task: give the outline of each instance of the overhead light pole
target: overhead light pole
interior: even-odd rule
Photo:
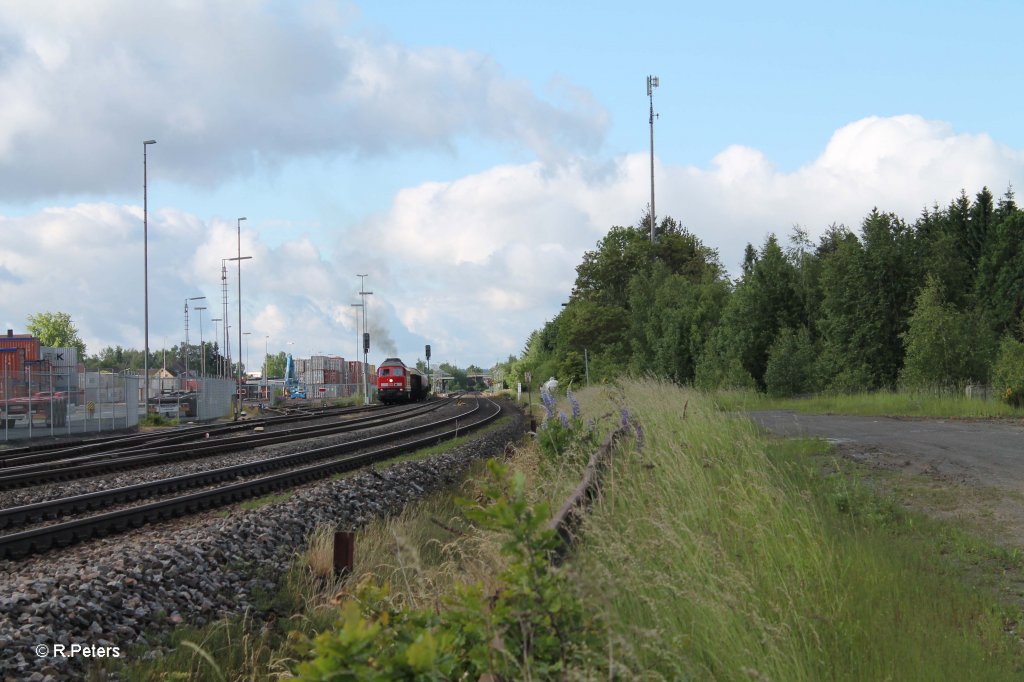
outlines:
[[[264,382],[264,400],[269,401],[269,387],[267,373],[269,361],[269,335],[265,335],[265,354],[262,373]]]
[[[239,360],[237,364],[237,407],[235,415],[235,421],[239,418],[241,413],[242,369],[241,355],[242,347],[241,295],[241,284],[240,271],[241,261],[245,259],[251,259],[251,255],[243,258],[240,254],[240,227],[241,221],[246,220],[246,217],[241,217],[237,219],[237,257],[229,260],[233,260],[237,261],[238,293],[238,318],[237,322],[238,332],[238,336]]]
[[[368,368],[367,363],[369,347],[369,337],[366,322],[366,301],[365,296],[374,294],[365,290],[364,278],[369,274],[359,274],[361,282],[360,294],[362,298],[363,338],[363,373],[364,405],[369,405],[368,380]]]
[[[189,353],[190,349],[189,338],[189,301],[205,300],[205,296],[187,298],[184,303],[184,320],[185,342],[184,357],[185,355],[185,375],[186,385],[187,385],[189,370]]]
[[[360,346],[360,312],[356,311],[355,319],[356,339],[356,349],[355,360],[358,364],[360,354],[359,350]],[[357,380],[353,380],[354,388],[354,393],[358,394],[360,382]],[[354,303],[349,306],[356,308],[363,308],[363,303]]]
[[[220,369],[220,357],[222,357],[222,348],[221,352],[217,354],[217,361],[215,365],[214,371],[217,373],[216,376],[220,377],[221,374]],[[215,339],[219,339],[219,327],[218,323],[222,321],[222,318],[211,318],[211,321],[215,323]]]
[[[207,306],[196,306],[195,310],[199,311],[200,315],[201,352],[201,367],[200,376],[205,378],[205,348],[203,332],[203,315],[202,311],[206,310]]]
[[[249,355],[248,353],[250,341],[247,337],[246,339],[245,352],[245,369],[247,374],[249,370]],[[249,337],[253,332],[247,331],[243,332],[243,336]]]
[[[155,144],[156,140],[145,140],[143,144],[144,148],[144,369],[143,386],[145,387],[143,399],[148,412],[149,385],[148,366],[149,347],[148,326],[148,186],[147,149],[148,145]]]
[[[651,184],[650,219],[651,223],[650,232],[651,243],[653,244],[655,240],[655,221],[656,217],[655,208],[654,158],[654,121],[656,116],[653,109],[653,90],[659,86],[659,78],[656,76],[647,76],[647,92],[650,103],[650,162]]]

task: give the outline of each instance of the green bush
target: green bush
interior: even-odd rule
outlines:
[[[139,420],[139,426],[148,426],[152,427],[171,426],[176,424],[176,420],[170,418],[155,412],[149,412]]]
[[[307,659],[296,667],[300,680],[348,680],[549,679],[565,677],[575,670],[601,668],[600,629],[584,609],[566,575],[548,561],[560,539],[547,526],[551,511],[546,503],[528,504],[524,474],[510,473],[508,465],[493,461],[487,462],[491,478],[484,489],[486,505],[461,500],[466,516],[480,526],[506,534],[501,551],[514,560],[499,576],[502,588],[495,594],[487,594],[481,584],[463,586],[445,602],[445,609],[403,608],[392,599],[388,585],[362,582],[342,608],[336,628],[310,640],[299,639],[298,654]]]
[[[1011,337],[1007,336],[1001,342],[995,363],[992,370],[992,382],[993,388],[1003,401],[1016,407],[1024,406],[1024,344]]]

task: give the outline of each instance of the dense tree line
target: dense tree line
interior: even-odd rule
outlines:
[[[649,241],[650,216],[644,216],[635,227],[614,227],[579,264],[574,289],[561,313],[530,336],[520,356],[500,365],[510,381],[522,380],[528,370],[539,381],[550,375],[580,385],[588,372],[592,382],[627,372],[655,374],[704,388],[746,386],[781,395],[827,390],[849,391],[904,387],[955,387],[971,382],[986,383],[1015,371],[1012,359],[1024,353],[1022,319],[1024,280],[1024,215],[1009,189],[998,202],[986,187],[972,199],[963,191],[948,206],[927,208],[913,223],[875,208],[855,231],[833,223],[815,244],[799,226],[783,240],[771,233],[758,248],[748,243],[739,277],[730,280],[715,251],[670,217],[657,224],[655,243]]]

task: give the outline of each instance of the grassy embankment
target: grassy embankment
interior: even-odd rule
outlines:
[[[730,411],[775,410],[791,410],[804,413],[876,416],[932,417],[943,418],[1024,418],[1024,409],[1011,406],[995,397],[983,398],[969,398],[961,391],[882,391],[852,394],[825,394],[795,398],[772,398],[760,392],[735,390],[720,392],[713,398],[724,409]]]
[[[614,391],[594,389],[580,396],[585,417],[604,414],[598,425],[608,430],[624,405],[644,430],[643,449],[623,448],[605,482],[603,498],[588,517],[582,543],[570,564],[581,599],[604,622],[606,634],[599,669],[579,672],[596,677],[739,680],[855,680],[1020,679],[1024,673],[1024,657],[1016,634],[1020,606],[1000,603],[995,595],[999,581],[1024,578],[1024,565],[1019,554],[983,544],[951,526],[908,514],[894,499],[883,497],[828,455],[827,445],[816,441],[777,441],[758,434],[749,421],[720,412],[707,397],[656,382],[634,382]],[[478,580],[491,587],[505,559],[498,556],[499,537],[473,530],[447,495],[438,495],[395,518],[372,525],[358,535],[356,578],[369,574],[391,582],[393,601],[443,610],[443,598],[458,582]],[[159,668],[212,679],[259,679],[284,670],[295,655],[282,638],[237,633],[229,637],[194,632],[203,652],[183,646],[175,667]],[[323,540],[297,562],[290,601],[304,608],[287,626],[307,633],[322,629],[331,620],[333,595],[347,587],[314,577],[309,567],[327,565]],[[559,503],[578,480],[583,454],[549,462],[531,446],[518,451],[513,464],[527,473],[537,497]],[[460,491],[472,498],[477,485],[471,480]],[[151,667],[138,671],[140,680],[157,672]]]

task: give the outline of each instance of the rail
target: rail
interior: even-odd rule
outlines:
[[[586,510],[599,492],[601,477],[617,441],[629,433],[629,428],[619,426],[608,435],[596,452],[592,454],[585,468],[582,480],[549,522],[548,528],[555,531],[562,541],[551,558],[553,564],[560,564],[571,547],[575,532]]]

